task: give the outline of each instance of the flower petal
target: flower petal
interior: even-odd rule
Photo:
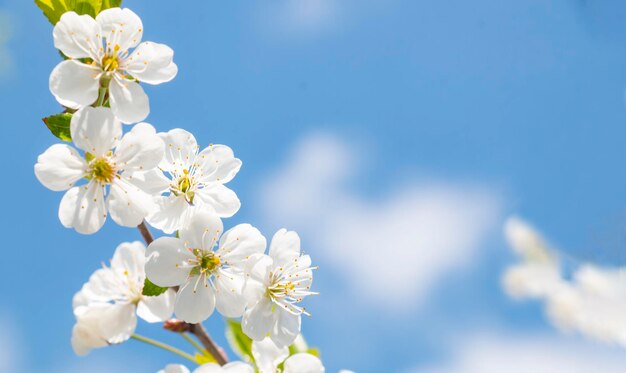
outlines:
[[[59,209],[59,218],[62,224],[67,228],[73,228],[78,232],[84,234],[91,234],[96,232],[101,228],[105,221],[107,212],[105,208],[103,188],[99,183],[91,182],[85,186],[74,187],[67,191],[61,201]]]
[[[111,217],[117,224],[128,227],[137,227],[143,220],[147,216],[156,208],[153,198],[131,183],[124,177],[114,180],[110,187],[110,191],[106,203]]]
[[[124,135],[116,149],[115,156],[115,160],[118,167],[126,171],[142,171],[156,168],[163,158],[164,148],[161,138],[157,136],[154,127],[147,123],[140,123],[132,127],[132,130]]]
[[[182,240],[172,237],[160,237],[151,243],[146,250],[146,260],[145,269],[147,278],[157,285],[166,287],[182,285],[186,282],[189,275],[190,270],[187,266],[187,261],[191,259],[195,259],[194,255],[185,248]]]
[[[245,264],[244,272],[247,274],[244,285],[244,289],[243,293],[249,307],[250,307],[257,303],[265,294],[270,281],[270,273],[272,269],[273,261],[269,256],[262,254],[257,254],[250,257]]]
[[[190,323],[198,323],[204,321],[212,314],[215,307],[215,295],[212,287],[207,283],[201,280],[197,283],[198,277],[193,277],[178,291],[175,306],[175,314],[177,318]]]
[[[145,119],[149,113],[149,100],[143,89],[138,83],[121,78],[116,74],[109,84],[109,93],[110,105],[116,117],[122,122],[126,124],[139,122]]]
[[[245,311],[242,320],[242,329],[245,334],[252,339],[258,341],[263,340],[270,331],[274,322],[273,305],[267,297],[263,297],[259,302]]]
[[[184,227],[189,220],[192,208],[188,203],[183,196],[176,196],[172,194],[168,196],[159,196],[154,199],[157,207],[146,219],[150,225],[165,232],[166,234],[170,234]]]
[[[189,220],[188,224],[180,229],[179,234],[180,238],[185,241],[185,246],[189,248],[200,248],[206,250],[211,250],[218,240],[222,232],[223,228],[221,220],[215,215],[196,210]]]
[[[101,72],[100,68],[85,64],[76,60],[67,60],[58,64],[53,70],[49,79],[49,89],[61,105],[74,109],[78,109],[94,103],[98,97],[99,84],[99,80]]]
[[[234,361],[236,362],[232,362],[225,364],[222,368],[222,372],[225,373],[254,373],[254,369],[251,365],[238,361]],[[196,373],[210,373],[207,371],[199,371],[197,372],[193,372]],[[202,368],[201,366],[199,369]]]
[[[270,336],[276,345],[281,348],[292,344],[300,332],[301,324],[301,316],[292,314],[278,306],[275,308],[276,320],[270,331]]]
[[[157,372],[158,373],[190,373],[189,369],[182,365],[178,364],[170,364],[165,367],[166,368]]]
[[[230,269],[220,269],[214,280],[216,301],[216,306],[221,315],[227,317],[234,318],[242,316],[247,302],[243,295],[244,275],[241,273],[237,273]]]
[[[203,209],[206,209],[221,217],[231,217],[239,210],[241,203],[237,196],[233,191],[221,184],[217,183],[210,183],[202,188],[197,190],[195,195],[202,201]]]
[[[152,323],[165,321],[171,318],[174,310],[174,302],[176,294],[173,289],[168,289],[166,292],[158,296],[144,296],[138,304],[137,311],[138,316],[147,322]]]
[[[145,264],[145,245],[137,240],[133,242],[124,242],[117,246],[112,259],[110,268],[119,275],[124,276],[139,282],[142,284],[145,277],[145,272],[144,268]]]
[[[125,297],[127,289],[118,285],[118,278],[115,273],[109,268],[100,268],[91,275],[88,282],[84,284],[79,293],[82,294],[82,301],[80,298],[76,299],[75,306],[75,314],[81,313],[81,310],[76,310],[81,306],[89,306],[95,303],[107,303]]]
[[[224,184],[232,180],[239,170],[242,164],[241,160],[235,158],[232,149],[224,145],[211,145],[199,153],[199,159],[202,169],[202,175],[201,180],[208,182],[219,182]]]
[[[279,364],[283,362],[289,355],[289,347],[278,348],[270,338],[266,338],[261,341],[253,341],[251,351],[260,373],[274,373]]]
[[[73,329],[72,338],[72,345],[77,355],[86,355],[91,349],[119,343],[129,339],[136,327],[137,322],[134,305],[127,303],[118,303],[116,304],[100,304],[90,307],[83,313],[77,316],[77,322]]]
[[[163,173],[162,171],[157,168],[146,171],[132,172],[131,176],[128,177],[132,179],[132,183],[138,187],[145,192],[149,194],[154,196],[159,195],[168,190],[170,181]]]
[[[239,224],[224,233],[220,241],[218,252],[221,258],[227,262],[229,266],[237,266],[242,269],[243,263],[249,259],[249,257],[255,254],[261,254],[265,251],[266,245],[266,240],[259,230],[249,224]]]
[[[300,253],[300,239],[297,233],[293,231],[288,231],[284,228],[276,232],[271,241],[269,252],[269,256],[273,258],[275,265],[283,265],[299,257]]]
[[[284,364],[284,368],[283,373],[324,373],[325,369],[320,359],[311,354],[305,353],[298,353],[293,355],[286,360]]]
[[[74,113],[70,125],[70,130],[73,142],[81,149],[92,154],[97,157],[102,157],[113,148],[116,146],[122,136],[122,126],[109,108],[101,107],[86,107]]]
[[[123,53],[130,48],[137,46],[141,41],[143,34],[143,27],[141,19],[131,10],[126,8],[111,8],[102,11],[97,15],[96,20],[102,30],[102,34],[111,46],[119,45],[119,53]]]
[[[198,148],[198,147],[195,137],[190,133],[182,129],[176,128],[164,133],[159,134],[164,142],[165,146],[165,153],[164,158],[159,167],[165,171],[174,171],[178,170],[182,174],[182,170],[192,163]]]
[[[54,46],[70,58],[87,58],[98,59],[98,52],[102,42],[101,37],[101,29],[97,22],[89,15],[79,15],[72,11],[63,14],[53,29]]]
[[[74,148],[64,144],[54,144],[38,157],[37,163],[34,168],[37,179],[46,187],[54,191],[60,191],[69,189],[77,181],[87,173],[87,163],[78,153]]]
[[[140,81],[150,84],[158,84],[170,81],[175,77],[178,71],[177,65],[173,61],[173,57],[174,53],[172,49],[166,45],[157,43],[147,42],[143,42],[134,51],[127,60],[126,70],[134,77]]]

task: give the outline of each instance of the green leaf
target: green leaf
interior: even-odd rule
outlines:
[[[249,362],[255,362],[252,354],[252,340],[248,336],[243,333],[240,322],[236,320],[228,319],[227,322],[225,334],[226,334],[226,338],[232,350],[243,360]]]
[[[166,287],[161,287],[153,283],[146,277],[143,289],[142,294],[146,296],[157,296],[162,294],[169,289]]]
[[[70,130],[70,122],[72,117],[72,113],[62,113],[47,117],[42,119],[45,124],[54,136],[64,141],[72,141]]]
[[[120,7],[122,3],[122,0],[34,0],[36,5],[41,9],[48,20],[54,25],[56,24],[64,13],[70,11],[74,11],[79,15],[87,14],[94,17],[103,10],[115,7]]]

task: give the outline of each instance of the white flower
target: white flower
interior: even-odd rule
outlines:
[[[195,137],[190,133],[181,129],[174,129],[168,132],[159,134],[165,143],[165,156],[159,167],[163,171],[169,176],[169,180],[163,185],[162,191],[168,194],[156,198],[159,208],[147,218],[149,224],[169,234],[185,226],[193,211],[196,207],[213,213],[220,217],[229,217],[235,214],[240,208],[240,202],[235,193],[223,185],[234,178],[241,166],[241,161],[234,157],[232,150],[228,147],[223,145],[211,145],[200,152]]]
[[[289,357],[289,347],[278,347],[270,338],[266,338],[261,341],[253,341],[252,346],[252,352],[255,362],[260,373],[273,373],[277,372],[277,367],[284,362],[282,373],[324,373],[325,369],[321,361],[316,357],[308,353],[297,353]]]
[[[85,151],[85,157],[81,157],[75,149],[65,144],[54,144],[38,157],[38,162],[35,166],[35,173],[39,181],[48,188],[55,191],[61,191],[69,189],[62,198],[59,209],[59,217],[62,224],[84,234],[90,234],[99,230],[105,222],[108,211],[115,222],[124,226],[137,226],[155,207],[151,186],[158,175],[154,170],[163,157],[163,144],[152,126],[146,123],[137,124],[131,131],[122,137],[122,127],[109,108],[100,107],[96,108],[88,107],[75,113],[72,118],[70,128],[72,138],[75,145]],[[85,177],[89,183],[81,186],[73,186],[76,182]],[[105,201],[106,191],[108,185],[108,196]]]
[[[192,373],[254,373],[254,368],[248,364],[241,362],[231,362],[223,366],[213,363],[204,364],[195,369]],[[171,364],[164,367],[166,368],[156,373],[190,373],[189,369],[182,365],[176,364]]]
[[[144,120],[149,112],[149,100],[143,89],[136,81],[152,84],[158,84],[172,80],[177,73],[177,67],[173,62],[173,50],[166,45],[141,41],[143,30],[141,19],[129,9],[111,8],[100,12],[95,19],[88,15],[79,15],[72,11],[64,13],[53,29],[54,45],[71,59],[62,62],[55,67],[50,76],[49,85],[52,93],[61,105],[74,109],[79,109],[92,104],[98,99],[99,87],[108,85],[108,99],[115,116],[125,123],[134,123]],[[131,54],[129,49],[137,47]]]
[[[242,293],[245,276],[245,269],[250,257],[265,250],[266,240],[257,229],[247,224],[240,224],[224,233],[217,247],[218,240],[223,229],[221,220],[214,215],[204,212],[197,212],[191,219],[189,225],[179,231],[179,238],[169,237],[162,237],[149,244],[147,251],[146,273],[149,279],[157,285],[166,287],[180,286],[176,298],[175,313],[178,318],[190,323],[201,322],[210,316],[216,307],[221,314],[227,317],[237,317],[241,316],[247,302]]]
[[[74,328],[72,338],[72,344],[76,353],[80,355],[86,354],[90,349],[116,343],[121,343],[130,337],[134,331],[137,323],[137,315],[148,322],[161,322],[170,318],[173,312],[174,290],[169,290],[160,295],[151,297],[142,295],[145,278],[145,247],[141,242],[121,243],[116,249],[109,267],[104,267],[95,271],[88,281],[74,297],[73,306],[77,322]]]
[[[281,229],[274,236],[270,245],[269,256],[259,256],[257,262],[252,266],[250,278],[246,285],[246,297],[253,300],[243,315],[242,324],[243,331],[252,339],[258,341],[263,340],[268,333],[276,345],[281,348],[290,345],[300,332],[301,314],[309,314],[297,304],[306,296],[318,293],[311,292],[312,275],[311,258],[307,255],[300,255],[300,239],[296,232]]]

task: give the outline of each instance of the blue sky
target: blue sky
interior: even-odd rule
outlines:
[[[626,130],[626,23],[626,4],[594,0],[517,1],[293,0],[233,2],[199,1],[178,2],[125,0],[124,5],[142,16],[146,39],[173,47],[180,74],[170,83],[146,89],[152,102],[149,122],[162,131],[179,126],[194,133],[201,144],[222,143],[231,146],[245,165],[231,185],[243,203],[241,211],[224,225],[250,222],[269,236],[281,226],[300,231],[306,251],[321,265],[315,282],[322,295],[306,302],[314,317],[305,320],[304,332],[311,344],[320,347],[329,373],[345,367],[360,372],[472,372],[473,361],[500,356],[515,365],[520,356],[533,356],[546,367],[579,358],[582,371],[615,370],[626,362],[620,351],[572,336],[562,336],[544,321],[539,304],[511,302],[501,291],[498,278],[513,259],[501,235],[502,220],[514,212],[530,220],[574,260],[619,265],[626,261],[624,238],[626,175],[622,168]],[[30,0],[0,3],[0,93],[5,133],[0,161],[8,176],[0,187],[5,200],[0,215],[5,232],[0,274],[4,296],[0,300],[0,315],[10,327],[0,343],[0,366],[28,372],[154,371],[177,358],[134,342],[93,352],[88,358],[74,357],[69,343],[72,295],[120,242],[141,239],[137,232],[107,223],[99,233],[85,237],[62,227],[56,215],[61,194],[44,189],[33,176],[35,157],[55,142],[39,119],[60,109],[48,90],[48,75],[57,62],[50,26]],[[143,325],[139,332],[184,345],[163,331]],[[222,321],[217,314],[206,324],[219,341],[223,341]]]

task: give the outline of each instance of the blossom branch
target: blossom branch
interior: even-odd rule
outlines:
[[[144,220],[138,227],[138,229],[147,245],[148,245],[154,241],[154,239],[146,224]]]

